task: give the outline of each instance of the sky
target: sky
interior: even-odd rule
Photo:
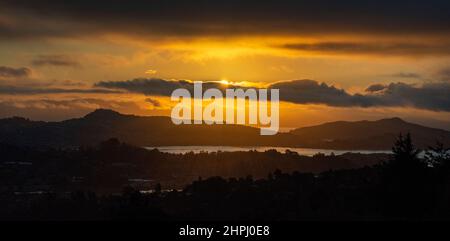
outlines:
[[[190,86],[194,80],[247,87],[251,86],[280,89],[280,122],[282,128],[292,128],[339,120],[372,120],[395,117],[438,128],[450,129],[450,2],[437,0],[425,1],[322,1],[236,1],[188,1],[184,0],[134,1],[113,0],[105,1],[67,1],[46,0],[38,1],[0,0],[0,117],[21,116],[35,120],[55,121],[82,116],[97,108],[109,108],[123,113],[141,115],[169,115],[171,107],[170,92],[178,86]]]

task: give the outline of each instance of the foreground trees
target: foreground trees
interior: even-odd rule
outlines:
[[[410,134],[398,138],[393,147],[393,154],[390,159],[380,164],[356,169],[329,170],[318,174],[294,171],[289,174],[276,169],[264,179],[245,176],[238,178],[225,178],[221,177],[199,178],[180,191],[172,191],[164,190],[164,185],[155,184],[153,192],[145,194],[132,187],[126,187],[121,195],[101,195],[83,191],[75,192],[71,195],[52,193],[32,196],[8,195],[2,192],[0,200],[0,217],[4,219],[138,219],[161,220],[394,220],[425,220],[450,219],[450,174],[448,149],[440,144],[428,150],[424,157],[414,145]],[[138,148],[129,147],[114,140],[102,144],[99,152],[113,153],[111,157],[118,161],[124,158],[144,156],[149,153]],[[265,154],[276,158],[287,157],[275,152]],[[96,151],[85,149],[94,156],[100,154]],[[295,153],[288,153],[289,158],[297,158]],[[194,154],[186,154],[185,158],[195,158]]]

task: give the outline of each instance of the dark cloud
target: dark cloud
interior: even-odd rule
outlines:
[[[268,87],[271,89],[280,89],[280,100],[301,104],[325,104],[331,106],[345,107],[348,106],[355,106],[368,107],[373,106],[376,101],[372,96],[365,96],[358,94],[352,95],[348,93],[343,89],[339,89],[331,85],[329,85],[312,80],[296,80],[292,81],[286,81],[273,84]]]
[[[155,107],[161,107],[161,104],[158,100],[150,98],[146,98],[146,99],[145,101],[149,103]]]
[[[395,73],[389,76],[392,76],[390,77],[401,78],[410,78],[419,79],[423,77],[419,74],[410,72],[398,72],[400,73]]]
[[[4,66],[0,66],[0,77],[11,78],[24,78],[29,76],[30,74],[31,76],[31,70],[29,69],[24,67],[20,68],[15,68]]]
[[[173,90],[180,88],[188,89],[192,94],[194,89],[194,85],[192,82],[185,80],[181,80],[173,81],[161,79],[152,78],[150,79],[141,78],[137,79],[123,81],[104,81],[96,83],[94,87],[100,87],[114,89],[119,89],[126,90],[131,92],[145,94],[145,95],[166,96],[170,96]],[[214,88],[223,89],[226,87],[220,83],[214,82],[203,82],[203,89],[210,88]]]
[[[369,85],[371,86],[367,87],[365,91],[368,92],[377,92],[383,90],[387,88],[387,86],[382,84],[372,84],[374,85]]]
[[[17,36],[39,36],[47,34],[53,36],[97,34],[115,32],[120,32],[138,35],[182,36],[205,35],[216,35],[220,36],[276,33],[284,34],[325,33],[349,33],[400,34],[405,33],[442,35],[450,31],[450,2],[439,0],[422,1],[418,0],[400,1],[377,0],[360,1],[354,0],[341,1],[327,0],[304,1],[284,0],[269,0],[265,1],[247,0],[210,1],[206,0],[191,1],[179,0],[156,0],[152,1],[138,0],[133,1],[107,0],[94,1],[86,0],[68,0],[64,1],[54,0],[28,1],[22,0],[1,0],[0,8],[11,17],[22,18],[27,17],[31,25],[23,24],[18,27],[4,25],[2,33]]]
[[[0,94],[13,95],[25,95],[44,94],[48,94],[71,93],[79,93],[81,94],[86,93],[109,94],[124,93],[121,91],[106,89],[93,88],[89,89],[79,89],[57,88],[48,87],[44,88],[34,87],[20,86],[16,86],[0,85]]]
[[[408,106],[437,111],[450,111],[450,83],[441,82],[433,83],[427,83],[420,85],[407,84],[399,82],[401,83],[390,83],[380,95],[376,95],[377,99],[377,105],[396,106]]]
[[[269,86],[270,89],[280,89],[280,99],[296,103],[301,103],[305,104],[312,103],[334,103],[334,105],[348,105],[348,103],[352,97],[343,90],[342,89],[338,89],[333,86],[329,86],[324,83],[319,83],[313,80],[297,80],[293,81],[288,81],[276,83]]]
[[[282,82],[271,86],[270,88],[276,88],[280,89],[280,99],[294,103],[305,104],[313,103],[316,104],[325,104],[331,106],[344,107],[412,107],[436,111],[450,111],[450,83],[428,83],[420,85],[416,85],[401,83],[392,83],[385,86],[377,84],[369,86],[367,90],[370,94],[350,94],[344,90],[335,88],[324,83],[320,83],[310,80],[296,80],[298,81]]]
[[[450,67],[446,67],[448,68],[444,68],[438,71],[438,73],[437,73],[439,77],[442,81],[445,81],[450,82]]]
[[[268,86],[269,89],[280,89],[280,100],[300,104],[324,104],[329,106],[342,107],[413,107],[423,109],[438,111],[450,111],[450,83],[441,82],[437,83],[429,83],[420,85],[414,85],[402,83],[392,83],[388,85],[381,85],[377,84],[369,86],[366,90],[367,94],[351,94],[346,91],[324,83],[320,83],[313,80],[294,80],[275,83]],[[148,95],[170,96],[173,90],[180,88],[186,88],[193,94],[193,83],[185,80],[177,81],[172,81],[160,79],[135,79],[126,81],[116,81],[100,82],[95,85],[99,87],[117,89]],[[225,87],[219,83],[213,82],[207,82],[203,84],[204,90],[207,88],[218,88],[224,91]],[[238,86],[234,88],[243,88]]]
[[[67,56],[63,55],[40,55],[33,59],[31,63],[35,66],[49,66],[68,67],[77,67],[81,66],[80,63]]]
[[[0,100],[0,118],[11,117],[12,115],[19,116],[36,120],[57,121],[81,117],[94,110],[99,108],[116,110],[122,113],[142,113],[142,110],[136,102],[130,101],[121,101],[110,99],[85,98],[57,99],[37,98],[36,99],[16,100]]]
[[[349,54],[359,54],[382,55],[446,55],[450,54],[450,44],[422,44],[400,43],[368,43],[362,42],[358,43],[352,42],[319,42],[321,43],[305,44],[301,43],[297,44],[286,44],[281,47],[292,50],[316,52],[320,53]]]
[[[64,37],[75,36],[80,35],[73,29],[69,31],[66,29],[60,27],[62,26],[47,26],[46,23],[43,23],[38,20],[22,20],[22,16],[15,16],[20,19],[14,20],[14,24],[5,24],[0,21],[0,40],[7,41],[23,40],[26,41],[38,39],[42,39],[50,37]],[[0,17],[5,15],[8,13],[3,13],[0,4]],[[82,32],[81,28],[79,32]],[[36,25],[39,24],[39,26]]]

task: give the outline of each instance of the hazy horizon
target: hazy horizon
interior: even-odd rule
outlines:
[[[281,133],[285,133],[298,128],[314,126],[338,121],[356,122],[363,121],[376,121],[385,119],[400,118],[393,115],[392,117],[379,118],[367,119],[352,119],[348,120],[344,119],[339,119],[327,121],[319,122],[314,122],[300,126],[280,126],[279,131]],[[50,119],[41,118],[42,116],[38,114],[35,118],[26,115],[20,116],[22,115],[12,115],[0,116],[0,119],[4,119],[16,117],[24,118],[28,119],[32,121],[37,121],[58,122],[73,119],[81,118],[85,116],[90,113],[94,112],[96,110],[90,110],[85,113],[81,113],[78,115],[70,116],[62,118]],[[410,123],[422,125],[428,127],[446,130],[446,131],[450,131],[450,122],[448,123],[444,121],[442,122],[437,122],[431,123],[420,121],[404,119],[401,118],[403,120]],[[170,118],[170,116],[160,115],[142,115],[130,113],[128,114],[145,117],[165,117]],[[128,115],[127,113],[123,113],[119,112],[121,114]],[[111,109],[106,109],[109,110],[115,110]]]

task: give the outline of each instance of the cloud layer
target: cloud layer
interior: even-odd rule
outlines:
[[[450,111],[450,83],[443,82],[418,85],[407,84],[399,82],[386,85],[380,84],[376,84],[369,86],[364,94],[359,93],[351,94],[346,91],[324,83],[320,83],[313,80],[294,80],[274,83],[268,86],[269,89],[280,89],[280,100],[300,104],[321,104],[338,107],[411,107],[436,111]],[[124,90],[135,93],[139,93],[151,96],[170,96],[173,90],[180,88],[186,88],[193,94],[193,83],[185,80],[175,81],[160,79],[133,79],[135,80],[99,82],[96,87]],[[225,87],[219,83],[215,82],[205,82],[202,88],[218,88],[223,90]],[[246,88],[244,87],[234,86],[234,88]]]
[[[92,93],[95,94],[116,94],[123,93],[123,91],[106,89],[92,88],[83,89],[65,88],[56,88],[50,87],[44,88],[36,87],[20,86],[4,85],[0,85],[0,94],[5,95],[25,95],[48,94],[61,94],[65,93],[86,94]]]
[[[38,56],[30,62],[35,66],[39,66],[37,67],[43,66],[47,66],[68,67],[77,67],[81,66],[81,64],[67,56],[63,55],[42,55]]]
[[[210,42],[212,50],[216,46],[221,46],[233,53],[232,49],[226,40],[235,41],[236,46],[257,43],[259,52],[301,56],[304,52],[329,55],[371,55],[394,56],[450,56],[450,2],[439,0],[422,1],[418,0],[401,1],[375,0],[360,1],[354,0],[341,1],[323,0],[268,0],[262,1],[250,0],[244,1],[238,0],[216,1],[156,0],[152,1],[138,0],[133,1],[111,0],[90,1],[86,0],[68,0],[64,1],[52,0],[31,1],[19,0],[0,0],[0,41],[46,39],[109,39],[141,43],[176,50],[175,44],[183,45],[181,50],[185,51],[202,50],[205,45],[186,44],[200,42]],[[74,66],[77,64],[64,60],[46,57],[32,61],[34,65]]]
[[[109,0],[91,1],[85,0],[69,1],[46,0],[36,1],[10,0],[1,0],[0,7],[11,16],[26,16],[29,20],[40,19],[35,24],[41,28],[34,26],[24,26],[15,29],[20,22],[6,21],[0,27],[1,32],[11,37],[49,35],[59,36],[84,33],[124,31],[130,33],[185,36],[204,35],[260,34],[267,33],[293,34],[312,33],[376,33],[380,34],[395,33],[448,33],[450,29],[449,2],[440,0],[422,1],[416,0],[402,1],[373,0],[365,1],[348,0],[344,1],[318,0],[312,1],[277,0],[259,1],[254,0],[242,1],[235,0],[221,1],[207,1],[161,0],[149,1],[139,0],[126,2],[118,0]],[[50,20],[56,21],[61,24],[56,24]]]
[[[162,79],[153,78],[149,79],[143,78],[139,78],[131,80],[123,81],[104,81],[96,83],[94,87],[100,87],[112,89],[120,89],[129,91],[135,93],[139,93],[147,95],[166,96],[170,96],[175,89],[182,88],[186,89],[193,93],[194,87],[193,83],[189,81],[185,80],[181,80],[173,81]],[[203,82],[203,88],[212,88],[223,89],[226,87],[220,83],[216,82]]]
[[[30,118],[34,120],[45,120],[56,121],[65,120],[68,118],[80,117],[94,110],[99,108],[114,109],[122,113],[135,112],[141,112],[142,110],[138,103],[131,101],[110,99],[88,98],[53,99],[37,97],[38,98],[26,99],[0,100],[0,118],[11,117],[12,115]]]
[[[360,42],[318,42],[320,43],[307,44],[303,43],[293,44],[287,44],[281,47],[291,50],[312,52],[334,54],[347,54],[370,55],[450,55],[450,43],[437,44],[433,43],[423,44],[416,44],[408,42],[389,42],[385,43],[381,42],[374,43]]]
[[[16,68],[4,66],[0,66],[0,77],[9,78],[24,78],[29,76],[30,74],[31,76],[31,70],[27,68],[23,67],[19,68]]]

